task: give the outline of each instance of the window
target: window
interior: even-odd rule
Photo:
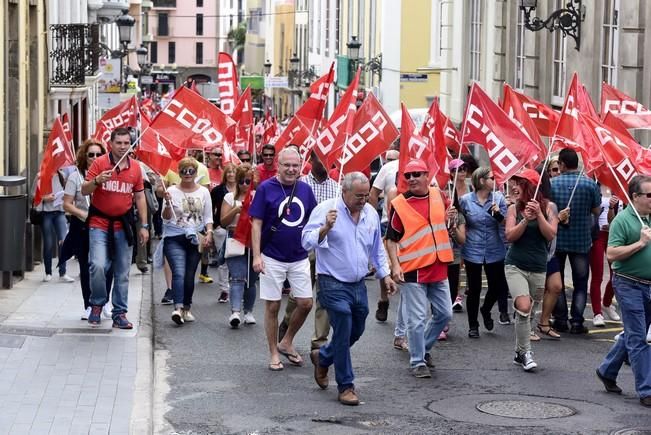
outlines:
[[[197,42],[196,45],[196,64],[203,64],[203,43],[201,42]]]
[[[358,39],[362,44],[359,51],[359,55],[360,59],[365,57],[364,52],[365,54],[366,48],[364,43],[365,19],[365,8],[361,3],[363,2],[358,2],[358,26],[357,33]]]
[[[611,85],[616,86],[617,82],[618,55],[619,37],[618,15],[620,0],[606,0],[604,3],[604,17],[602,29],[602,56],[601,67],[602,81],[606,82]]]
[[[309,24],[309,28],[314,29],[315,21],[314,11],[314,7],[313,2],[308,2],[307,6],[308,10],[308,15],[309,19],[311,22]],[[314,30],[309,32],[309,37],[308,44],[309,50],[310,52],[314,52],[316,51],[316,47],[314,45],[314,36],[315,32]]]
[[[564,99],[566,87],[566,51],[567,45],[566,40],[563,36],[562,32],[557,31],[552,33],[552,57],[553,61],[552,66],[552,96],[551,101],[552,105],[562,107],[564,103]],[[563,7],[563,0],[554,0],[554,6],[557,10]]]
[[[176,0],[153,0],[153,7],[156,8],[176,8]]]
[[[167,13],[163,13],[159,12],[158,15],[158,36],[169,36],[168,15]]]
[[[481,50],[481,0],[471,0],[470,21],[470,66],[469,71],[471,80],[480,81]]]
[[[199,35],[197,36],[203,35],[203,14],[197,14],[196,17],[196,35]]]
[[[204,4],[203,0],[197,0],[196,3],[196,7],[203,7],[204,5]]]
[[[176,62],[175,57],[176,57],[175,52],[175,42],[171,40],[168,44],[168,64],[172,64]]]
[[[321,42],[322,29],[321,27],[322,23],[322,19],[321,0],[318,0],[316,3],[315,20],[316,18],[316,30],[318,38],[316,44],[316,53],[320,55],[321,49],[321,45],[320,40]],[[326,48],[327,51],[327,45]]]
[[[331,29],[330,22],[330,11],[331,13],[330,4],[330,0],[326,0],[325,17],[325,39],[324,52],[325,56],[329,56],[330,50],[329,46],[330,44],[330,35]]]
[[[519,10],[517,21],[516,32],[515,66],[514,88],[517,90],[524,90],[524,79],[525,57],[525,38],[526,30],[524,26],[524,11]]]
[[[339,53],[339,45],[341,33],[340,21],[341,1],[342,0],[336,0],[335,21],[335,39],[334,43],[335,51],[334,55],[338,55]]]
[[[262,12],[261,8],[251,8],[249,12],[249,17],[247,22],[247,26],[249,33],[254,34],[260,34],[260,24],[262,20]]]
[[[158,58],[157,60],[158,53],[158,49],[157,51],[158,46],[156,41],[151,41],[149,47],[149,59],[152,64],[154,64],[158,63]]]

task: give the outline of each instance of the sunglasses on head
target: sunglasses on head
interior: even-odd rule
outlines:
[[[243,179],[239,181],[239,184],[242,185],[250,185],[252,181],[251,179]]]
[[[647,198],[651,199],[651,192],[637,192],[636,194],[639,196],[645,196]]]
[[[417,178],[421,177],[424,173],[424,172],[417,171],[415,172],[404,173],[404,178],[407,180],[411,179],[413,176],[413,178]]]
[[[180,170],[179,173],[184,176],[191,176],[196,174],[196,169],[195,169],[192,167],[187,167]]]
[[[103,153],[105,152],[98,152],[94,153],[92,152],[88,152],[87,155],[88,158],[94,158],[99,157],[105,154]]]

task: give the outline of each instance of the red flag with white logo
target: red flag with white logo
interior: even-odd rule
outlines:
[[[385,152],[399,135],[399,131],[392,122],[382,106],[373,93],[369,93],[356,113],[352,130],[353,134],[349,138],[347,144],[344,148],[340,159],[335,164],[339,170],[343,166],[344,175],[354,171],[364,171],[376,157]]]
[[[516,101],[519,102],[523,109],[532,120],[538,132],[542,136],[549,137],[553,136],[560,118],[560,113],[545,104],[522,93],[516,91],[509,87],[509,94],[507,97],[506,90],[502,106],[505,112],[509,113],[506,107],[516,106]]]
[[[153,119],[150,127],[155,129],[163,136],[179,147],[186,149],[202,149],[220,146],[224,143],[226,131],[236,123],[226,114],[207,100],[184,86],[180,86],[166,107]]]
[[[250,188],[245,197],[242,203],[242,207],[236,227],[232,237],[237,240],[245,246],[251,246],[251,221],[249,215],[249,211],[253,196],[253,189]]]
[[[596,114],[583,85],[579,81],[578,74],[575,72],[567,92],[563,107],[552,142],[552,151],[558,150],[564,147],[571,148],[587,157],[587,151],[584,147],[584,142],[581,136],[581,127],[579,121],[579,112],[597,119]]]
[[[334,61],[327,74],[324,75],[311,84],[310,89],[310,96],[300,108],[296,112],[295,116],[299,117],[301,121],[307,128],[311,135],[315,133],[323,117],[324,110],[327,103],[330,88],[334,79]]]
[[[466,130],[463,134],[463,143],[478,143],[487,150],[492,170],[497,184],[500,185],[504,183],[522,168],[526,163],[531,161],[537,152],[537,146],[514,122],[475,82],[471,88],[464,125]]]
[[[282,132],[277,138],[274,144],[277,153],[289,144],[295,144],[304,147],[310,138],[310,130],[302,121],[298,116],[294,116],[290,120],[288,124]]]
[[[171,161],[168,169],[176,172],[178,163],[182,159],[187,155],[186,149],[178,147],[153,128],[150,127],[151,121],[141,107],[140,114],[142,136],[141,136],[140,141],[147,141],[149,145],[148,149],[152,149],[162,144],[166,152],[161,151],[162,155],[168,154],[171,159]],[[165,176],[166,171],[158,173]]]
[[[240,150],[246,150],[251,153],[253,153],[252,147],[253,143],[253,133],[252,135],[253,121],[251,91],[249,85],[240,97],[236,105],[231,118],[236,122],[236,125],[230,128],[227,135],[227,141],[231,144],[236,152]]]
[[[278,125],[275,117],[269,117],[265,120],[264,127],[265,129],[263,135],[263,143],[261,144],[275,143],[278,136]]]
[[[646,175],[651,175],[651,150],[647,148],[642,147],[630,133],[624,123],[611,112],[607,112],[602,122],[609,129],[615,132],[624,144],[635,152],[636,156],[635,160],[640,173]]]
[[[515,92],[506,82],[504,85],[504,94],[501,106],[504,111],[515,123],[537,146],[537,154],[532,162],[534,164],[545,159],[547,154],[547,147],[544,143],[533,120],[525,109],[519,99],[515,94]]]
[[[64,113],[61,119],[62,124],[66,139],[67,140],[70,147],[74,150],[73,139],[71,128],[71,125],[69,121],[69,117],[67,112],[65,113]]]
[[[623,122],[626,128],[639,129],[651,128],[651,112],[641,104],[626,94],[604,82],[602,84],[601,107],[601,114],[604,120],[606,115],[610,114]]]
[[[404,103],[401,103],[402,115],[401,121],[400,138],[399,168],[396,180],[399,194],[408,191],[408,185],[404,175],[404,168],[411,159],[418,159],[423,161],[431,169],[429,173],[429,182],[431,182],[438,170],[438,166],[435,159],[434,150],[430,148],[430,144],[427,138],[420,135]]]
[[[338,159],[347,136],[349,136],[352,129],[356,109],[357,91],[359,83],[360,71],[359,67],[354,78],[349,85],[328,121],[323,129],[315,139],[313,148],[319,158],[326,166],[326,168],[330,168],[335,160]]]
[[[448,150],[445,131],[447,118],[441,113],[438,98],[435,97],[429,110],[425,122],[421,128],[420,135],[428,140],[428,148],[434,151],[434,160],[437,166],[431,170],[435,172],[434,176],[439,187],[444,188],[450,180],[450,172],[448,168],[450,157]]]
[[[52,193],[52,178],[56,172],[63,167],[73,165],[75,160],[72,150],[66,138],[62,123],[58,116],[53,124],[43,156],[39,171],[39,178],[37,188],[35,192],[33,203],[37,205],[41,202],[42,196]]]
[[[232,58],[228,53],[220,52],[218,58],[217,79],[221,109],[225,114],[230,116],[234,111],[239,95],[239,87],[236,67]]]
[[[111,132],[116,128],[121,127],[137,127],[138,123],[137,119],[138,107],[137,101],[135,95],[129,99],[122,102],[106,112],[97,123],[95,131],[94,138],[100,141],[107,147],[109,145]]]

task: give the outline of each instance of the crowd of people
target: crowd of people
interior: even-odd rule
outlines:
[[[264,304],[264,328],[269,350],[268,370],[281,371],[286,363],[300,367],[305,363],[294,341],[314,305],[315,321],[310,354],[316,383],[325,390],[329,384],[329,368],[333,365],[340,403],[358,405],[350,347],[362,337],[369,312],[366,280],[379,279],[380,295],[375,318],[386,322],[392,294],[397,300],[393,347],[409,352],[409,367],[416,378],[430,378],[436,358],[433,348],[438,340],[447,340],[453,312],[467,312],[468,338],[480,339],[480,328],[490,331],[496,326],[491,314],[497,303],[499,325],[514,324],[514,363],[529,372],[537,367],[530,342],[545,338],[559,340],[563,333],[587,334],[584,314],[590,289],[593,327],[605,327],[605,320],[623,321],[624,330],[596,373],[609,392],[621,392],[615,381],[623,361],[630,362],[641,404],[651,406],[651,289],[651,228],[651,176],[636,176],[630,183],[628,205],[581,172],[577,152],[567,148],[535,169],[523,169],[502,186],[498,186],[492,171],[465,154],[449,162],[450,183],[439,188],[432,182],[426,163],[412,158],[400,172],[397,149],[386,151],[384,165],[373,181],[363,172],[346,173],[338,183],[314,152],[304,158],[293,144],[276,153],[274,145],[263,145],[257,157],[245,151],[238,153],[240,164],[225,163],[221,147],[188,153],[175,170],[159,177],[133,157],[129,130],[118,128],[111,133],[109,153],[99,141],[87,140],[79,149],[75,169],[58,172],[52,180],[53,194],[42,198],[45,281],[51,280],[53,241],[60,241],[59,279],[71,282],[64,265],[74,254],[79,261],[84,312],[82,318],[97,327],[108,316],[116,328],[133,328],[127,317],[129,268],[132,262],[145,274],[150,254],[155,267],[164,267],[167,286],[160,303],[173,305],[170,319],[178,326],[197,320],[191,311],[196,281],[211,284],[209,265],[215,266],[219,302],[231,304],[227,321],[232,329],[257,323],[252,311],[258,297]],[[242,219],[250,219],[250,247],[233,237]],[[569,258],[573,287],[569,314],[564,279],[565,263]],[[611,272],[602,298],[604,256]],[[283,294],[290,294],[282,320],[278,320]],[[161,237],[153,253],[149,246],[150,235]],[[466,275],[467,289],[459,288],[462,269]],[[401,178],[408,184],[405,193],[396,189]],[[484,276],[488,288],[481,303]],[[614,307],[615,297],[622,315]]]

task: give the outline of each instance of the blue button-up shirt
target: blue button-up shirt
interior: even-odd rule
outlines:
[[[376,276],[379,280],[390,274],[385,251],[381,238],[378,214],[371,205],[366,204],[360,213],[359,221],[355,223],[348,209],[341,198],[333,198],[323,202],[314,209],[302,233],[302,245],[304,249],[309,250],[315,249],[316,255],[316,273],[329,275],[340,281],[349,283],[358,282],[364,278],[368,272],[369,259],[377,271]],[[319,244],[319,230],[325,224],[327,212],[333,209],[337,209],[337,221]]]
[[[459,199],[461,210],[466,220],[466,240],[461,252],[462,258],[470,262],[479,264],[496,262],[504,260],[506,252],[504,230],[504,225],[500,224],[491,214],[491,209],[494,201],[498,206],[502,215],[506,219],[507,211],[507,204],[502,192],[489,193],[487,201],[482,205],[479,201],[475,192],[471,192],[464,195]]]
[[[579,172],[573,171],[564,173],[559,176],[552,178],[551,183],[552,187],[551,192],[552,200],[557,206],[559,211],[568,207],[569,198],[579,176],[578,184],[570,206],[570,212],[569,225],[558,225],[556,252],[587,253],[590,249],[592,242],[591,230],[593,221],[592,209],[601,206],[601,195],[599,187],[594,181],[584,176],[580,176]]]

